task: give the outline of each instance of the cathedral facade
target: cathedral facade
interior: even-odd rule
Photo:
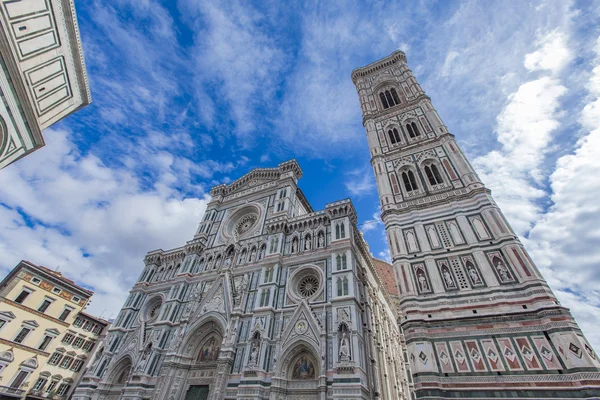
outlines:
[[[73,396],[75,400],[155,399],[159,400],[246,399],[411,399],[411,385],[407,371],[407,358],[403,351],[404,341],[398,325],[397,299],[394,285],[389,286],[389,277],[393,275],[391,265],[374,259],[356,227],[357,217],[350,199],[327,204],[324,210],[314,211],[297,185],[303,171],[293,159],[274,168],[255,169],[229,185],[219,185],[211,190],[211,201],[194,237],[181,248],[151,251],[145,258],[145,268],[109,332],[102,348]]]
[[[402,326],[417,399],[475,399],[494,398],[543,399],[600,398],[600,364],[597,356],[568,310],[562,307],[482,182],[466,158],[408,67],[404,53],[398,50],[385,58],[352,72],[352,79],[358,92],[374,171],[400,300]]]

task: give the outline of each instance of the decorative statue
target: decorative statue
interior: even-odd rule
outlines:
[[[429,289],[427,282],[427,280],[422,272],[418,275],[418,279],[421,289],[421,291],[428,291]]]
[[[320,248],[324,247],[324,236],[321,232],[318,237],[318,247]]]
[[[235,342],[235,340],[237,332],[237,323],[233,323],[233,328],[231,332],[230,342],[233,343]]]
[[[311,241],[310,237],[307,237],[305,240],[305,250],[310,250],[311,248]]]
[[[264,258],[265,254],[266,248],[264,245],[263,248],[262,246],[259,252],[259,257],[260,259]]]
[[[253,248],[250,253],[249,258],[249,262],[250,262],[254,261],[256,253],[256,249],[254,248]]]
[[[447,286],[450,287],[454,287],[455,285],[451,275],[447,269],[444,269],[443,274],[443,276]]]
[[[496,266],[498,272],[503,282],[504,281],[510,280],[510,276],[508,270],[504,264],[500,261],[499,261]]]
[[[298,250],[298,244],[297,240],[294,240],[292,243],[292,253],[296,253]]]
[[[257,364],[258,352],[257,345],[253,343],[251,352],[250,354],[249,365],[255,365]]]
[[[480,283],[480,279],[478,274],[474,267],[470,267],[468,271],[469,274],[473,283],[476,284]]]
[[[349,357],[349,345],[348,340],[346,336],[346,332],[343,332],[342,335],[340,342],[340,347],[339,351],[340,359],[348,359]]]
[[[183,329],[179,329],[172,338],[169,348],[170,351],[174,351],[178,348],[182,341],[184,336],[184,331]]]

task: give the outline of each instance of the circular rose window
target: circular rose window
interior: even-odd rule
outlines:
[[[256,214],[248,214],[244,216],[236,223],[235,229],[235,233],[238,237],[249,231],[256,223],[258,219],[258,215]]]
[[[303,277],[298,284],[298,292],[303,298],[308,298],[314,295],[317,291],[319,287],[319,279],[315,276],[309,276],[311,275]]]
[[[318,266],[308,264],[301,267],[292,272],[289,279],[288,292],[291,298],[298,302],[305,298],[308,301],[312,301],[322,294],[324,289],[323,286],[324,279],[323,272]]]
[[[257,205],[246,205],[231,214],[226,216],[226,223],[224,224],[221,232],[225,241],[232,239],[236,242],[244,238],[246,238],[259,233],[257,228],[258,228],[262,213],[261,208]]]
[[[143,317],[146,322],[150,322],[156,319],[161,308],[162,304],[162,300],[159,298],[154,298],[146,304],[145,309],[143,315]]]

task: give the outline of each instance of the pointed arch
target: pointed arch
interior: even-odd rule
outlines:
[[[128,354],[121,357],[114,365],[106,381],[112,385],[124,385],[133,366],[133,358]]]
[[[281,357],[281,361],[278,365],[278,375],[285,379],[292,380],[293,370],[297,362],[302,355],[309,356],[314,365],[314,379],[323,374],[320,367],[320,363],[317,361],[321,359],[319,354],[319,350],[312,344],[300,336],[298,336],[296,340],[290,342],[282,352]]]
[[[216,338],[220,338],[219,346],[224,338],[225,332],[225,326],[227,326],[227,320],[219,313],[212,311],[205,314],[189,327],[185,333],[179,352],[182,353],[196,361],[199,354],[195,351],[201,349],[201,345],[208,340],[210,336],[214,334]]]

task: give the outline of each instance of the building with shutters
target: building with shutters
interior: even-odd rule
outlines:
[[[74,0],[0,0],[0,18],[2,22],[0,30],[0,123],[0,169],[44,146],[43,130],[91,102],[91,98],[75,10]]]
[[[105,332],[108,322],[83,312],[93,293],[79,286],[59,273],[23,260],[9,274],[0,284],[0,399],[30,399],[43,398],[66,399],[74,389],[74,385],[83,373],[92,353]]]

